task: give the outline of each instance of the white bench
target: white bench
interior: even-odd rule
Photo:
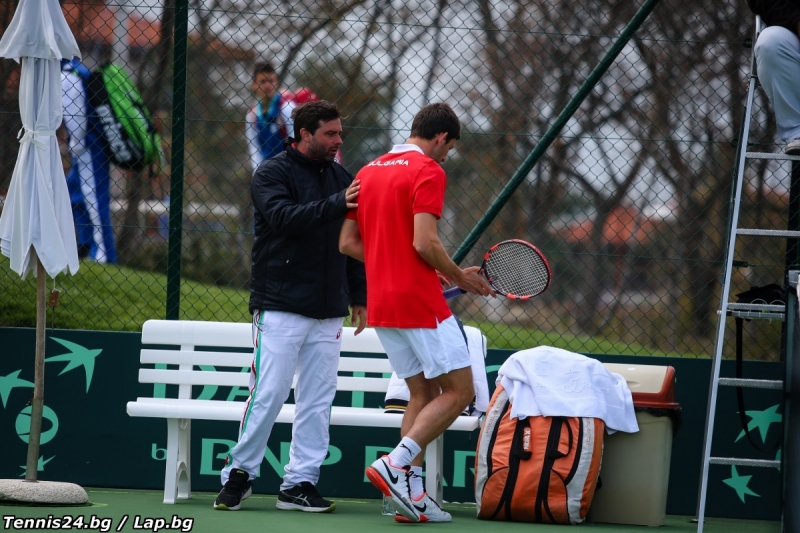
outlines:
[[[142,345],[175,345],[178,349],[142,349],[140,363],[148,365],[158,364],[175,365],[177,369],[140,368],[138,382],[145,383],[178,385],[178,398],[140,397],[126,405],[129,417],[167,418],[167,443],[164,503],[172,504],[177,499],[189,499],[191,490],[190,473],[191,458],[190,437],[192,419],[241,421],[245,402],[192,399],[192,386],[210,385],[248,387],[249,373],[232,371],[220,372],[196,369],[198,365],[218,367],[241,368],[251,367],[253,352],[199,351],[195,347],[224,348],[252,348],[252,324],[197,321],[148,320],[143,326]],[[400,428],[403,414],[387,414],[380,408],[343,407],[332,406],[330,424],[335,425]],[[443,440],[441,436],[426,447],[426,490],[437,502],[442,503]],[[342,352],[386,354],[374,330],[366,329],[356,337],[352,326],[343,329]],[[391,373],[391,367],[387,358],[340,357],[339,372]],[[386,392],[390,378],[338,376],[337,391]],[[473,431],[479,427],[479,418],[461,416],[447,429],[461,431]],[[285,404],[278,415],[277,423],[291,423],[294,419],[294,404]]]

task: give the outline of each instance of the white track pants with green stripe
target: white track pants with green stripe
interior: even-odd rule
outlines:
[[[255,351],[250,376],[250,392],[241,424],[238,442],[229,454],[226,467],[220,472],[223,486],[227,481],[231,470],[235,468],[248,472],[251,480],[255,478],[264,457],[269,437],[277,416],[290,393],[293,376],[297,374],[295,393],[296,411],[292,431],[289,463],[286,467],[281,489],[286,489],[305,481],[317,485],[321,465],[328,452],[330,407],[336,391],[338,362],[340,353],[343,318],[317,320],[291,313],[274,311],[261,311],[254,314]]]

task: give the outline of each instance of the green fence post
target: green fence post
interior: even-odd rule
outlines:
[[[553,123],[540,141],[523,162],[519,169],[503,189],[484,215],[478,222],[453,256],[453,261],[459,265],[477,241],[480,236],[494,219],[525,177],[544,154],[571,117],[600,80],[633,35],[644,22],[659,0],[646,0],[622,32],[611,48],[583,83],[575,94]]]
[[[188,0],[176,0],[173,66],[173,127],[171,169],[167,282],[166,320],[178,320],[180,315],[180,298],[183,202],[185,125],[186,119],[185,108],[187,83]]]

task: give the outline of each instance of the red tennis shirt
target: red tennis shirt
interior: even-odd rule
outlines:
[[[446,184],[446,174],[437,162],[425,155],[414,145],[398,145],[390,152],[372,161],[359,171],[356,178],[362,181],[357,206],[347,214],[347,218],[357,221],[363,242],[367,282],[368,326],[398,328],[433,328],[452,315],[444,297],[441,285],[434,268],[425,261],[413,247],[414,227],[414,214],[429,213],[441,218]]]

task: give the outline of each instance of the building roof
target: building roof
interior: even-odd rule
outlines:
[[[95,0],[86,0],[79,3],[64,3],[62,7],[65,17],[79,44],[84,44],[88,43],[109,45],[113,43],[115,23],[114,10],[106,6],[104,2]],[[158,43],[159,37],[160,23],[156,20],[150,20],[135,12],[130,14],[127,23],[128,46],[140,48],[148,48]]]
[[[115,9],[106,5],[105,0],[69,0],[62,5],[65,17],[73,32],[79,45],[85,45],[89,44],[110,46],[114,43]],[[127,46],[134,48],[145,49],[155,46],[160,40],[160,21],[155,17],[149,18],[135,11],[129,14],[127,21]],[[216,52],[220,57],[247,60],[252,59],[253,53],[238,46],[223,42],[212,35],[207,44],[208,48]],[[202,37],[195,31],[190,31],[189,40],[196,42]]]
[[[610,244],[614,246],[631,245],[648,241],[657,222],[646,216],[637,208],[633,206],[626,207],[618,205],[605,219],[602,232],[602,244]],[[588,243],[592,241],[595,224],[593,218],[587,218],[581,221],[575,220],[557,233],[569,243]]]

